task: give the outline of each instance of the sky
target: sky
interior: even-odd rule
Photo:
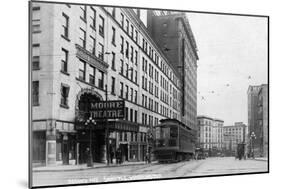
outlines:
[[[188,18],[197,44],[199,57],[197,73],[197,91],[198,89],[197,112],[198,115],[204,115],[224,120],[224,125],[232,125],[236,122],[243,122],[248,125],[247,110],[247,90],[249,85],[258,85],[268,83],[267,78],[268,74],[267,51],[267,19],[262,17],[253,17],[226,15],[220,15],[196,13],[187,13]]]

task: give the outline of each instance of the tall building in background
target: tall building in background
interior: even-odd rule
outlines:
[[[261,84],[263,85],[255,86],[249,86],[248,91],[248,129],[249,145],[248,147],[250,152],[254,152],[255,156],[267,156],[268,148],[268,85],[266,84]]]
[[[235,155],[235,153],[237,149],[237,144],[242,143],[246,143],[247,131],[247,126],[242,122],[235,122],[234,125],[226,126],[223,127],[223,140],[224,150],[227,156],[228,155]]]
[[[149,21],[146,10],[95,6],[40,3],[32,3],[32,45],[32,117],[33,163],[47,165],[70,164],[81,164],[87,162],[89,148],[93,146],[92,155],[94,161],[105,162],[107,158],[105,137],[106,127],[104,122],[98,121],[91,133],[85,126],[87,118],[85,113],[89,110],[89,103],[107,100],[125,100],[125,118],[110,120],[106,123],[109,130],[109,145],[108,150],[115,152],[117,148],[121,148],[123,161],[143,161],[148,148],[148,131],[162,119],[167,118],[173,118],[185,122],[190,128],[195,128],[196,122],[196,60],[198,60],[196,45],[188,22],[184,15],[176,14],[154,20],[153,26]],[[159,43],[160,38],[156,37],[157,32],[167,40],[166,45]],[[162,30],[156,31],[159,22],[162,28],[166,28],[166,34],[164,37]],[[148,29],[155,28],[152,36]]]
[[[204,150],[209,152],[209,155],[213,156],[218,155],[218,152],[221,152],[223,148],[223,127],[224,121],[219,119],[215,119],[207,116],[198,116],[197,119],[198,130],[197,137],[198,135],[197,147],[203,148]]]
[[[180,104],[182,120],[185,124],[194,129],[196,128],[197,108],[197,60],[198,62],[197,46],[188,19],[184,13],[165,11],[154,11],[150,10],[148,13],[148,17],[147,26],[149,31],[161,50],[164,52],[171,64],[180,76],[181,80],[181,104]]]

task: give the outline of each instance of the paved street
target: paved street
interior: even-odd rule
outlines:
[[[49,185],[72,184],[82,183],[105,182],[124,180],[131,180],[148,179],[159,178],[182,177],[206,175],[227,174],[239,173],[258,172],[267,171],[267,161],[247,160],[235,160],[234,157],[226,157],[222,158],[210,158],[203,160],[195,160],[183,162],[168,164],[161,164],[157,163],[140,165],[134,165],[106,168],[108,167],[90,169],[84,170],[79,170],[59,172],[33,172],[35,186]]]

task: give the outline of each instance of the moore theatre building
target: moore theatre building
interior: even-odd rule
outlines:
[[[114,154],[119,147],[121,149],[123,161],[143,161],[147,151],[151,151],[151,146],[148,141],[148,134],[152,132],[153,125],[158,124],[159,120],[165,118],[174,118],[182,121],[183,114],[181,102],[183,98],[181,90],[182,86],[181,77],[177,69],[168,60],[161,47],[156,44],[147,29],[147,14],[145,10],[128,9],[107,7],[61,4],[41,3],[32,3],[31,37],[32,101],[32,156],[33,164],[44,165],[73,164],[82,164],[87,162],[88,150],[91,146],[93,160],[97,162],[106,162],[106,142],[105,138],[106,128],[108,129],[108,150]],[[124,118],[116,119],[97,119],[90,131],[85,125],[89,117],[88,113],[92,102],[106,101],[125,101]]]

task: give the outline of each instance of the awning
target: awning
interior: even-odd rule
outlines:
[[[139,124],[137,123],[132,122],[124,120],[117,120],[115,121],[107,121],[109,122],[103,121],[98,121],[97,120],[96,125],[91,125],[93,130],[101,130],[106,129],[106,123],[107,125],[109,130],[125,131],[130,132],[139,132]],[[78,130],[86,130],[90,129],[89,126],[85,125],[86,124],[79,122],[81,123],[76,123],[75,129]]]

